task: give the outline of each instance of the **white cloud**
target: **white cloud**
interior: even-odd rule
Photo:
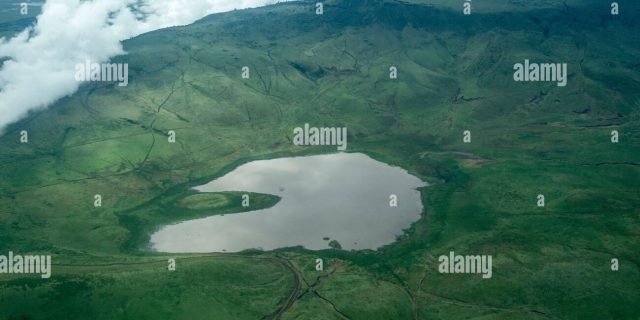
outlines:
[[[138,0],[47,0],[43,7],[36,24],[11,39],[0,39],[0,57],[10,58],[2,65],[0,72],[0,130],[23,117],[30,111],[47,107],[62,97],[73,94],[81,84],[74,79],[74,66],[88,59],[97,63],[107,62],[110,58],[124,53],[121,45],[122,41],[146,32],[166,27],[189,24],[209,14],[245,8],[262,6],[279,2],[278,0],[146,0],[140,4]],[[147,13],[144,21],[135,17],[140,11]],[[132,12],[132,6],[137,6],[138,11]]]

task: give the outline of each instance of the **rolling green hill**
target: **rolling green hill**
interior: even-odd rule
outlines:
[[[608,7],[593,3],[522,7],[517,10],[482,8],[482,1],[474,2],[479,11],[465,17],[459,9],[395,1],[326,1],[323,16],[315,15],[314,2],[295,2],[210,16],[192,25],[155,31],[124,42],[128,54],[116,60],[130,64],[129,86],[95,83],[8,128],[0,140],[0,251],[53,254],[54,276],[46,282],[35,276],[0,276],[0,316],[12,319],[143,319],[147,318],[182,319],[465,319],[636,319],[640,317],[640,83],[640,4],[627,2],[620,16],[610,16]],[[432,186],[421,189],[425,213],[398,241],[377,251],[351,252],[334,249],[317,252],[296,248],[238,254],[168,255],[148,251],[149,232],[163,224],[201,216],[204,212],[179,205],[193,201],[191,189],[248,161],[284,156],[335,152],[335,148],[301,148],[291,144],[292,129],[305,123],[349,128],[349,149],[406,169]],[[494,255],[493,279],[485,280],[476,275],[447,275],[438,273],[438,257],[451,251]],[[513,82],[513,64],[528,60],[568,63],[569,77],[566,88],[552,82]],[[241,211],[239,202],[231,200],[220,212]],[[325,258],[325,272],[314,271],[315,258]],[[29,131],[29,144],[19,144],[19,131]],[[266,197],[252,209],[273,205],[276,200]],[[177,258],[177,271],[166,271],[169,258]],[[611,258],[620,259],[620,271],[610,271]],[[620,132],[620,143],[610,143],[612,129]],[[398,80],[389,79],[389,67],[398,67]],[[545,208],[535,206],[539,193],[546,196]],[[243,66],[250,67],[251,79],[241,79]],[[176,131],[176,144],[166,141],[169,130]],[[472,133],[472,143],[462,142],[465,129]],[[94,208],[95,194],[102,195],[102,207]]]

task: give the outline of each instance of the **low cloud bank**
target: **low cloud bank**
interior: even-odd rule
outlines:
[[[282,1],[274,0],[65,0],[47,0],[43,7],[36,24],[10,39],[0,39],[0,61],[5,60],[0,70],[0,133],[8,125],[26,116],[29,111],[45,108],[61,98],[72,94],[77,91],[81,83],[74,78],[74,66],[87,60],[102,64],[115,56],[125,54],[120,42],[146,32],[166,27],[189,24],[209,14],[272,4]]]

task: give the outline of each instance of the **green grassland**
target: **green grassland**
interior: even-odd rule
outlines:
[[[89,265],[84,263],[55,264],[57,276],[44,283],[38,278],[4,279],[0,302],[3,318],[16,319],[162,319],[166,318],[181,319],[254,319],[270,312],[279,301],[279,297],[286,295],[293,284],[293,279],[289,272],[276,262],[248,257],[216,256],[197,256],[178,258],[176,271],[169,273],[167,269],[168,258],[156,257],[152,258],[130,259],[114,257],[93,259],[101,262]]]
[[[541,5],[507,11],[504,5],[482,9],[466,17],[460,11],[415,1],[327,1],[324,16],[315,16],[313,2],[290,3],[211,16],[189,26],[158,30],[124,42],[128,55],[115,59],[130,64],[129,86],[97,83],[84,86],[77,93],[9,127],[0,142],[0,251],[53,254],[53,278],[0,276],[0,317],[12,319],[156,319],[466,319],[636,319],[640,317],[640,70],[639,4],[621,1],[622,15],[612,18],[606,6],[587,4]],[[151,252],[146,247],[150,232],[161,225],[196,217],[241,211],[239,194],[194,197],[192,189],[251,160],[335,152],[335,148],[307,148],[292,146],[292,129],[304,124],[349,127],[349,150],[404,168],[432,185],[421,189],[425,213],[397,242],[375,251],[352,252],[336,249],[315,252],[297,248],[232,255],[168,255]],[[437,273],[437,257],[452,250],[462,254],[493,254],[493,278],[485,281],[478,275],[449,275]],[[525,60],[569,63],[569,84],[513,82],[513,65]],[[279,199],[263,195],[253,209],[271,206]],[[29,144],[19,144],[19,131],[29,130]],[[167,271],[167,258],[177,258],[177,271]],[[612,129],[621,132],[619,144],[609,142]],[[620,271],[610,271],[611,258],[620,258]],[[398,67],[398,80],[389,80],[389,66]],[[472,131],[472,144],[463,144],[463,130]],[[315,271],[315,258],[324,258],[324,272]],[[251,67],[251,79],[241,79],[242,66]],[[100,209],[92,206],[95,193],[104,197]],[[538,193],[546,196],[545,208],[535,206]],[[168,130],[176,131],[177,143],[167,142]]]

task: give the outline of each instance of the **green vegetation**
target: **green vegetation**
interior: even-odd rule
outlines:
[[[330,240],[328,244],[329,246],[330,247],[336,249],[342,249],[342,247],[340,243],[336,240],[331,240],[331,242]]]
[[[0,295],[0,304],[3,319],[125,319],[168,319],[256,319],[271,311],[281,297],[286,295],[293,284],[292,276],[278,264],[264,259],[260,260],[254,258],[215,255],[210,256],[193,256],[177,259],[177,270],[171,273],[167,271],[167,258],[160,257],[135,259],[117,258],[96,258],[104,262],[90,265],[82,264],[66,264],[54,266],[57,276],[50,281],[42,281],[38,278],[28,278],[5,280]]]
[[[222,194],[216,193],[204,193],[187,196],[177,204],[181,207],[189,209],[212,209],[222,207],[230,204],[230,202],[228,197]]]
[[[198,193],[187,196],[178,202],[177,207],[195,210],[203,210],[216,209],[220,211],[224,210],[228,212],[237,212],[257,210],[271,207],[279,201],[279,197],[272,195],[253,193],[249,192],[245,193],[235,192],[222,192],[218,193]],[[250,198],[249,206],[245,207],[242,207],[242,196],[246,194]]]
[[[53,277],[46,282],[36,277],[0,276],[0,315],[10,318],[187,319],[299,319],[453,319],[470,318],[521,319],[637,319],[640,315],[640,122],[639,25],[633,15],[608,16],[608,6],[562,4],[511,11],[486,9],[465,18],[460,11],[394,1],[327,1],[323,17],[315,16],[313,2],[291,3],[211,16],[189,26],[156,31],[125,42],[125,60],[131,66],[129,87],[93,84],[10,127],[0,141],[0,245],[3,251],[51,253],[54,261]],[[335,148],[308,148],[292,146],[292,128],[305,124],[349,127],[349,149],[403,168],[433,185],[420,189],[426,213],[397,242],[375,251],[354,252],[330,249],[318,252],[295,248],[230,255],[177,255],[177,271],[167,272],[167,255],[147,251],[148,235],[161,225],[214,214],[239,212],[239,194],[195,195],[191,188],[209,181],[248,161],[284,156],[335,152]],[[515,83],[512,78],[512,65],[525,59],[569,63],[569,84],[562,89],[553,83]],[[452,250],[462,254],[493,254],[493,279],[483,280],[479,275],[448,275],[437,273],[437,257]],[[264,194],[251,210],[274,205],[278,200]],[[18,131],[29,130],[30,144],[18,144]],[[390,81],[388,74],[391,65],[398,67],[399,79]],[[241,67],[251,67],[251,80],[241,79]],[[462,131],[471,130],[473,143],[463,144]],[[611,130],[620,131],[620,144],[610,143]],[[620,271],[610,271],[611,258],[620,258]],[[92,206],[95,193],[104,197],[100,209]],[[545,208],[535,206],[538,193],[546,196]],[[176,131],[177,143],[167,143],[167,131]],[[324,258],[324,271],[315,271],[315,259]],[[628,12],[640,9],[638,2],[625,2]]]

